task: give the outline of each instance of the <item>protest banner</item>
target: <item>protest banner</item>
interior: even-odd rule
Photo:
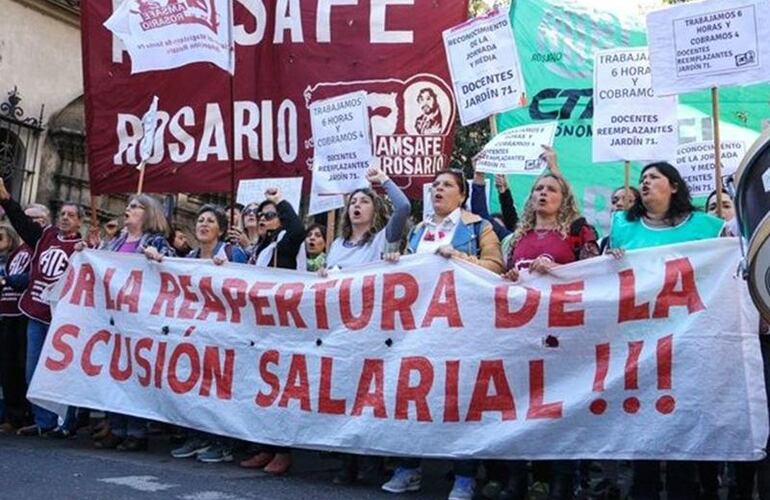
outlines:
[[[90,251],[77,253],[57,293],[59,300],[28,397],[37,404],[60,403],[138,416],[261,443],[361,453],[453,458],[760,460],[768,435],[767,407],[756,327],[758,318],[743,281],[732,276],[741,257],[736,239],[719,239],[631,252],[621,262],[604,256],[557,268],[551,275],[527,275],[516,285],[465,261],[430,255],[408,256],[400,264],[374,263],[321,278],[315,274],[231,264],[216,266],[184,259],[169,259],[160,264],[135,255]]]
[[[232,31],[232,0],[197,0],[193,2],[179,2],[175,0],[154,0],[150,2],[139,0],[123,0],[104,25],[123,43],[131,58],[131,73],[137,73],[155,70],[167,70],[197,62],[209,62],[231,73],[235,65]]]
[[[289,202],[294,209],[296,213],[300,214],[300,206],[302,195],[303,177],[291,177],[289,178],[274,178],[244,179],[239,182],[237,194],[236,202],[246,205],[250,203],[260,203],[266,199],[265,194],[266,190],[272,188],[277,188],[281,191],[283,199]]]
[[[614,163],[592,163],[593,113],[593,55],[599,50],[622,47],[647,46],[642,5],[634,0],[610,3],[600,0],[530,0],[514,3],[511,8],[511,18],[528,95],[528,106],[496,115],[499,131],[528,124],[558,121],[554,147],[559,156],[559,168],[569,180],[584,216],[606,232],[610,223],[610,198],[613,191],[624,184],[624,170]],[[719,115],[721,132],[727,138],[752,143],[763,129],[764,115],[754,111],[767,104],[770,84],[752,86],[726,87],[719,90],[722,98]],[[681,143],[713,140],[712,101],[708,91],[680,95],[677,111]],[[534,181],[532,176],[514,175],[508,180],[518,207],[523,205]],[[637,185],[642,165],[635,162],[631,164],[630,180],[632,185]],[[492,199],[492,211],[499,210],[497,200]]]
[[[715,174],[715,150],[713,142],[703,142],[683,144],[678,147],[674,164],[688,185],[692,196],[706,196],[714,190],[716,185]],[[722,175],[732,175],[737,169],[746,152],[746,144],[741,141],[721,141],[721,152]]]
[[[452,1],[438,9],[430,2],[360,4],[343,6],[322,0],[308,0],[281,11],[281,3],[234,0],[234,37],[237,60],[231,94],[230,75],[205,64],[193,64],[160,73],[130,74],[130,61],[119,40],[101,25],[112,13],[112,2],[83,2],[81,14],[89,174],[92,190],[97,194],[134,191],[142,113],[146,110],[147,88],[160,97],[158,129],[159,143],[149,161],[144,190],[151,192],[229,192],[229,171],[233,160],[236,179],[303,176],[305,191],[309,192],[313,152],[309,106],[316,101],[356,91],[366,91],[375,163],[414,198],[419,198],[422,184],[449,164],[456,111],[447,64],[440,41],[442,31],[467,18],[467,0]],[[424,115],[436,117],[437,128],[429,133],[417,128]],[[430,90],[436,97],[429,105],[417,98]]]
[[[654,11],[647,15],[647,30],[649,41],[653,86],[657,95],[668,95],[721,86],[766,82],[770,79],[770,41],[770,0],[746,0],[738,4],[731,0],[707,0],[688,4],[682,4]]]
[[[652,87],[647,47],[601,50],[595,53],[593,99],[594,104],[592,154],[593,162],[636,161],[650,161],[670,159],[675,152],[678,142],[677,97],[656,97]]]
[[[515,42],[507,9],[495,9],[486,15],[471,20],[443,32],[444,45],[462,125],[468,125],[499,112],[522,106],[522,99],[525,91]],[[431,127],[426,120],[425,126]]]
[[[478,171],[495,174],[509,174],[516,173],[534,175],[540,175],[548,165],[541,158],[543,151],[543,146],[552,146],[556,129],[558,123],[553,122],[549,123],[529,125],[508,129],[492,138],[483,148],[476,158],[475,169]]]
[[[355,92],[332,98],[316,101],[310,107],[312,136],[314,147],[312,182],[320,195],[329,194],[345,194],[370,185],[365,176],[372,158],[366,92]]]

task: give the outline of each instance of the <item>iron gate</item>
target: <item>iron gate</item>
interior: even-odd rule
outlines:
[[[0,174],[15,199],[23,200],[23,188],[27,178],[34,173],[39,149],[39,144],[43,128],[42,123],[44,106],[41,106],[39,114],[37,118],[25,115],[25,111],[20,105],[22,98],[15,86],[7,95],[6,101],[0,102]]]

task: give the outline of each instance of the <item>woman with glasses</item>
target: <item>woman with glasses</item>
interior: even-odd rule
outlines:
[[[195,232],[198,247],[187,255],[187,258],[198,259],[211,259],[217,266],[227,262],[246,263],[248,258],[245,252],[237,245],[232,244],[224,240],[228,225],[228,216],[222,208],[208,204],[202,206],[197,212]],[[184,444],[170,452],[173,458],[186,458],[197,457],[198,461],[205,463],[231,462],[233,458],[231,440],[226,439],[206,433],[197,431],[190,431],[188,438]]]
[[[447,258],[457,258],[477,265],[496,273],[503,271],[500,243],[490,223],[477,215],[466,211],[462,208],[468,195],[468,185],[462,172],[458,170],[445,170],[437,173],[432,181],[431,196],[433,214],[414,227],[408,236],[406,252],[411,254],[422,253],[434,253]],[[392,493],[401,493],[417,491],[421,489],[420,459],[401,459],[391,479],[381,486],[383,490]],[[458,500],[465,499],[470,500],[474,494],[477,463],[474,461],[462,460],[454,462],[455,482],[448,498]]]
[[[25,367],[27,319],[18,308],[22,292],[27,288],[32,251],[19,237],[13,229],[7,226],[0,226],[0,251],[6,258],[0,279],[0,362],[0,378],[5,406],[5,421],[0,427],[5,432],[14,432],[30,423],[30,410],[26,398],[27,385],[25,379]]]
[[[341,223],[341,235],[332,242],[326,261],[328,269],[344,269],[381,260],[383,253],[397,252],[410,211],[409,200],[393,181],[378,167],[370,167],[367,172],[367,180],[373,185],[379,185],[383,187],[393,204],[394,211],[388,220],[388,210],[382,197],[370,188],[356,189],[347,199]],[[349,454],[340,454],[342,465],[335,474],[333,480],[335,484],[348,484],[358,481],[365,481],[378,470],[380,459],[375,457],[361,457]],[[326,275],[326,269],[321,269],[321,274]]]
[[[267,230],[264,226],[260,227],[257,215],[259,212],[259,203],[249,203],[244,208],[241,214],[241,218],[242,228],[230,228],[228,232],[228,240],[235,243],[237,242],[245,251],[249,257],[254,253],[259,242],[260,237],[264,237]]]
[[[174,249],[168,244],[169,228],[161,205],[154,197],[144,194],[131,197],[124,214],[124,229],[109,244],[106,250],[123,253],[143,253],[148,259],[160,261],[165,256],[174,256]],[[146,424],[144,419],[110,412],[109,416],[110,430],[101,439],[97,439],[94,444],[97,449],[116,449],[120,451],[138,451],[147,449]],[[76,250],[82,250],[86,245],[80,244]]]
[[[289,202],[283,199],[279,189],[275,187],[265,190],[265,201],[259,204],[256,216],[259,238],[249,259],[249,263],[261,267],[270,267],[288,269],[298,269],[298,254],[305,237],[305,230],[301,220]],[[292,462],[290,449],[264,445],[259,453],[241,462],[241,466],[247,468],[261,468],[267,473],[274,475],[283,475],[290,469]],[[247,228],[250,216],[244,213]],[[304,254],[300,260],[304,271]]]

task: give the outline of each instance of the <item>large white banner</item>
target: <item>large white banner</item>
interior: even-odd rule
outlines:
[[[201,0],[182,2],[175,0],[124,0],[103,25],[123,42],[131,58],[131,73],[137,73],[154,70],[166,70],[197,62],[209,62],[229,72],[234,73],[234,49],[232,33],[232,0]]]
[[[653,87],[658,95],[671,95],[710,87],[756,83],[770,80],[770,0],[708,0],[676,5],[649,13],[646,20],[652,72]]]
[[[135,415],[262,443],[365,453],[441,457],[549,459],[564,458],[738,460],[762,458],[767,437],[767,407],[757,335],[758,321],[742,280],[733,277],[740,254],[737,241],[723,239],[630,252],[622,260],[601,257],[557,268],[551,276],[526,276],[516,285],[469,263],[426,254],[404,258],[400,264],[376,263],[321,278],[313,274],[232,264],[216,266],[193,260],[170,259],[159,265],[140,256],[94,251],[76,254],[66,277],[29,395],[37,404],[56,402]]]
[[[462,125],[468,125],[497,113],[523,106],[522,98],[525,90],[515,41],[507,9],[494,10],[485,16],[473,19],[443,32],[444,44]]]
[[[592,148],[593,162],[668,160],[675,154],[678,142],[677,97],[657,97],[653,89],[647,47],[601,50],[595,54],[594,71],[594,114]]]

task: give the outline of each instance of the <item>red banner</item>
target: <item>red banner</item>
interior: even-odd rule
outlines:
[[[173,70],[130,75],[131,61],[120,43],[102,24],[112,13],[112,0],[88,0],[82,3],[82,26],[89,169],[93,194],[134,191],[137,185],[142,116],[155,94],[160,97],[157,138],[147,166],[144,189],[150,192],[222,192],[230,190],[229,173],[233,157],[237,179],[268,177],[304,176],[309,191],[313,149],[308,106],[316,100],[359,90],[367,91],[374,153],[380,165],[415,198],[421,196],[421,186],[438,170],[446,167],[451,150],[456,109],[440,32],[467,18],[467,1],[453,0],[270,0],[235,0],[236,71],[232,83],[228,74],[210,64],[199,63]]]

